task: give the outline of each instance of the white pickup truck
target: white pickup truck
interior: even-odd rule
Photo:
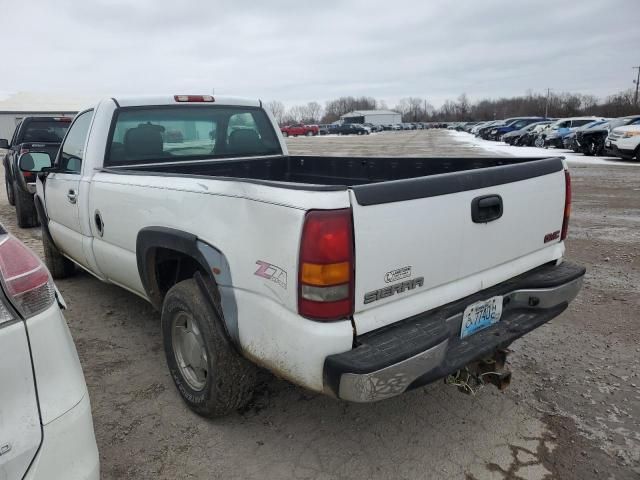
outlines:
[[[76,116],[53,163],[38,174],[36,204],[42,227],[47,265],[56,279],[73,274],[76,264],[100,279],[120,286],[147,300],[160,311],[166,361],[179,392],[192,409],[205,416],[224,415],[250,400],[257,365],[308,389],[350,401],[367,402],[390,397],[493,359],[513,341],[560,314],[579,291],[585,269],[562,261],[570,207],[570,176],[562,158],[404,158],[291,156],[273,117],[258,101],[191,95],[107,99]]]

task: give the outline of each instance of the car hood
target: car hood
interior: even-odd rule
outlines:
[[[640,125],[625,125],[627,126],[616,127],[613,131],[617,133],[631,132],[635,132],[640,131]]]

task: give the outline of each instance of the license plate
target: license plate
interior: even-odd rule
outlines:
[[[464,338],[471,335],[496,323],[499,321],[502,313],[503,300],[503,296],[496,296],[486,300],[477,302],[466,307],[463,314],[461,329],[460,334],[460,338]]]

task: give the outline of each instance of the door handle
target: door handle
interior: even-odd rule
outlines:
[[[488,195],[474,198],[471,204],[471,211],[472,221],[475,223],[487,223],[496,220],[502,216],[503,212],[503,205],[502,198],[498,195]]]
[[[74,189],[70,189],[67,194],[68,201],[73,204],[76,204],[77,200],[77,194]]]

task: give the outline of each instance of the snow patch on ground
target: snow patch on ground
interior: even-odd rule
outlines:
[[[524,147],[511,146],[503,142],[490,141],[481,139],[467,132],[449,131],[450,135],[460,141],[481,149],[509,156],[522,157],[561,156],[565,158],[568,163],[596,165],[610,165],[631,166],[640,167],[640,163],[631,161],[624,161],[616,157],[590,157],[575,153],[570,150],[550,148]]]

